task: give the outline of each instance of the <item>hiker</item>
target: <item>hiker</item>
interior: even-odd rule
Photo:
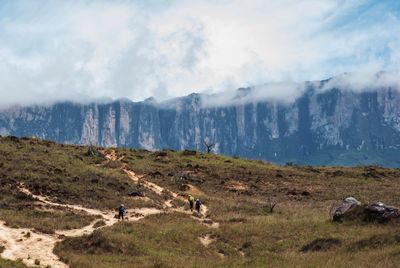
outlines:
[[[194,202],[194,197],[192,195],[188,195],[188,199],[190,207],[191,212],[193,212]]]
[[[200,214],[200,208],[202,203],[201,203],[200,199],[196,199],[195,205],[195,209],[196,209],[198,214]]]
[[[124,219],[125,209],[124,204],[121,204],[119,208],[118,209],[119,214],[118,215],[118,219],[121,219],[121,217],[123,221]]]

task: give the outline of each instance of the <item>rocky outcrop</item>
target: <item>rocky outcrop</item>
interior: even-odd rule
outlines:
[[[400,146],[400,95],[398,91],[390,88],[385,88],[364,92],[357,92],[342,90],[336,88],[322,92],[310,85],[304,94],[291,103],[284,104],[277,101],[256,101],[244,103],[234,103],[224,106],[205,106],[201,95],[195,94],[161,103],[157,103],[152,99],[141,102],[134,102],[123,100],[105,104],[92,104],[59,103],[49,106],[13,107],[0,111],[0,135],[33,136],[63,143],[86,144],[95,144],[109,147],[119,146],[141,148],[152,150],[167,148],[181,150],[188,149],[205,150],[203,142],[206,138],[215,144],[216,153],[268,160],[279,163],[294,162],[309,164],[360,164],[377,163],[392,166],[400,166],[398,159]]]

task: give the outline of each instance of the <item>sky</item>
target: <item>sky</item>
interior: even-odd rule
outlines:
[[[34,0],[0,0],[0,105],[48,103],[68,100],[82,102],[93,100],[104,100],[125,98],[138,101],[151,97],[161,100],[197,92],[209,94],[232,90],[242,87],[319,80],[347,73],[357,73],[349,82],[365,87],[370,81],[365,76],[381,71],[397,74],[400,68],[400,0],[198,0],[154,0],[110,1]],[[276,95],[280,95],[280,87],[259,87]]]

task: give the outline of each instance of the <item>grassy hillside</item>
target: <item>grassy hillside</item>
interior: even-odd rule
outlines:
[[[326,165],[349,166],[349,162],[353,165],[373,165],[379,163],[386,167],[400,167],[400,151],[395,149],[375,150],[350,150],[346,151],[334,149],[327,149],[322,152],[314,153],[298,162],[303,163],[311,163],[314,165]]]
[[[3,268],[26,268],[26,266],[20,262],[16,262],[2,259],[1,257],[0,260],[0,267]]]
[[[18,191],[16,184],[23,183],[33,193],[51,197],[55,201],[70,204],[80,204],[88,207],[99,208],[116,208],[121,202],[133,207],[153,206],[157,207],[161,202],[160,198],[151,192],[146,192],[152,201],[136,200],[128,197],[127,193],[137,190],[137,185],[131,182],[120,169],[118,163],[103,167],[95,166],[105,160],[102,156],[94,157],[88,155],[88,147],[58,145],[52,142],[29,139],[8,138],[0,138],[0,218],[8,222],[10,226],[36,228],[51,233],[55,226],[62,229],[69,229],[88,224],[93,218],[73,211],[41,205],[34,205],[31,198]]]
[[[161,207],[165,198],[131,181],[121,168],[126,167],[144,176],[143,179],[185,196],[190,193],[199,198],[208,206],[208,216],[219,224],[219,228],[211,228],[186,214],[170,211],[164,214],[150,216],[135,222],[120,222],[113,226],[100,229],[89,235],[64,240],[56,246],[55,253],[72,267],[397,267],[400,260],[400,234],[397,223],[383,224],[356,222],[333,223],[329,221],[329,211],[344,197],[353,196],[365,203],[379,201],[400,207],[400,169],[386,169],[374,166],[346,167],[320,167],[276,166],[259,161],[250,161],[190,151],[178,152],[170,151],[154,152],[117,148],[105,150],[115,152],[119,159],[105,164],[103,156],[94,157],[87,154],[88,147],[58,145],[50,142],[28,139],[0,138],[0,219],[6,221],[10,226],[34,228],[43,232],[51,232],[55,229],[70,229],[89,224],[93,216],[82,213],[43,206],[17,190],[16,183],[24,183],[33,193],[44,195],[60,203],[77,204],[95,208],[114,208],[123,201],[127,208],[142,207]],[[317,238],[322,250],[301,251]],[[128,193],[135,190],[145,191],[148,199],[129,197]],[[268,199],[278,203],[273,213],[268,212],[266,206]],[[209,244],[205,247],[199,239],[207,237]],[[183,202],[177,198],[172,205],[179,207]]]

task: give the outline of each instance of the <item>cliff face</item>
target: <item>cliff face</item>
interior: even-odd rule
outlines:
[[[31,136],[52,140],[62,143],[87,144],[91,143],[103,146],[119,146],[141,148],[152,150],[167,148],[180,150],[187,149],[206,150],[202,142],[206,139],[215,143],[215,152],[230,155],[269,160],[280,163],[289,161],[307,164],[356,164],[375,163],[393,166],[400,166],[398,158],[400,149],[400,94],[397,90],[385,89],[359,93],[334,89],[319,93],[310,87],[303,95],[291,104],[283,104],[272,101],[265,101],[217,107],[206,107],[201,104],[201,95],[195,94],[170,101],[166,104],[155,104],[152,100],[136,103],[128,101],[118,101],[107,104],[83,104],[61,103],[46,107],[36,106],[20,108],[10,108],[0,112],[0,135]]]

